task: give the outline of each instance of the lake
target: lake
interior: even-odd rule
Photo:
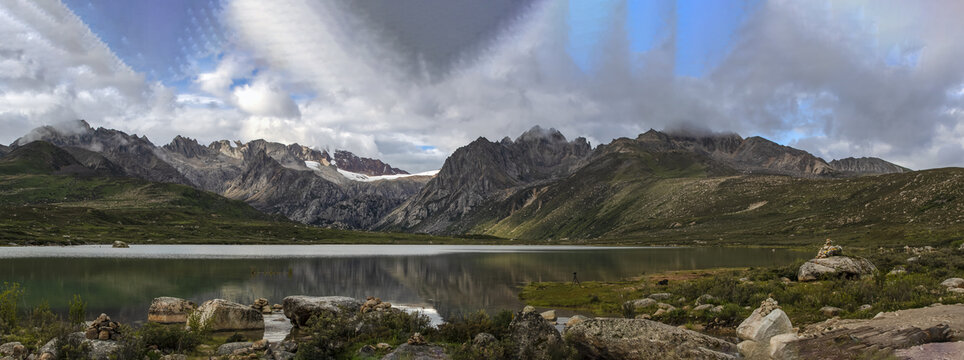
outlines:
[[[424,308],[443,317],[479,310],[520,310],[519,287],[530,281],[570,281],[575,271],[580,281],[615,280],[661,271],[711,268],[780,265],[812,257],[812,253],[785,249],[739,248],[656,248],[528,246],[382,245],[133,245],[128,249],[113,249],[107,245],[64,247],[0,247],[0,282],[18,282],[26,290],[24,306],[33,306],[46,300],[56,312],[65,312],[67,303],[75,293],[87,300],[90,316],[105,313],[122,322],[144,321],[151,300],[162,295],[189,299],[199,304],[207,299],[222,298],[247,304],[262,296],[277,304],[287,295],[340,295],[362,298],[375,296],[394,304]]]

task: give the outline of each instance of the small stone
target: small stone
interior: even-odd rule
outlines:
[[[646,320],[652,319],[652,315],[648,314],[641,314],[634,317],[637,319],[648,319]]]
[[[382,350],[387,350],[393,348],[387,343],[377,343],[376,346],[377,349]]]
[[[110,336],[111,336],[110,332],[107,330],[102,330],[99,332],[98,339],[101,340],[110,340]]]
[[[550,310],[548,311],[542,312],[540,315],[545,319],[551,322],[554,322],[558,319],[554,310]]]
[[[694,311],[704,311],[712,309],[714,306],[711,304],[701,304],[703,305],[699,305],[693,308]]]
[[[842,310],[842,309],[836,307],[828,306],[824,306],[819,310],[821,314],[822,314],[828,317],[831,317],[839,315]]]
[[[112,248],[129,248],[129,245],[126,243],[122,241],[116,240],[118,241],[114,241],[112,245]]]
[[[358,350],[358,355],[362,357],[373,357],[377,354],[377,350],[374,346],[370,345],[365,345]]]
[[[792,280],[786,277],[783,277],[780,279],[783,284],[789,284],[793,281]]]
[[[656,293],[649,295],[649,298],[657,300],[664,300],[668,299],[673,296],[672,295],[671,293]]]
[[[568,327],[579,323],[586,320],[586,317],[581,315],[575,315],[571,317],[570,317],[564,326]]]
[[[655,311],[652,316],[657,317],[669,312],[665,309],[660,308]]]
[[[868,311],[872,309],[873,307],[874,306],[867,304],[863,304],[865,305],[861,305],[858,309],[858,311]]]
[[[710,312],[717,313],[719,313],[723,311],[723,306],[721,305],[717,305],[719,306],[716,306],[711,309],[710,308]]]
[[[715,300],[715,299],[716,298],[711,295],[707,294],[703,294],[697,298],[695,305],[699,305],[706,304],[707,302]]]
[[[524,307],[522,311],[523,314],[527,313],[531,313],[536,311],[534,307],[528,305]]]

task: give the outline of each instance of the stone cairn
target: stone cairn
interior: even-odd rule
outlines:
[[[88,326],[85,332],[85,338],[93,340],[118,340],[120,336],[119,327],[118,323],[110,320],[109,316],[102,314]]]
[[[251,307],[256,310],[260,311],[264,314],[272,314],[272,307],[266,298],[258,298],[255,302]]]
[[[385,311],[391,309],[392,304],[388,302],[384,302],[378,298],[369,296],[364,304],[361,306],[360,311],[363,313],[367,313],[373,311],[379,311],[377,312]]]
[[[425,339],[420,333],[416,332],[407,340],[407,344],[412,345],[426,345],[427,343]]]
[[[827,239],[824,246],[818,251],[816,258],[820,259],[821,258],[826,258],[834,256],[842,256],[842,247],[835,245],[833,245],[831,240]]]
[[[780,308],[778,305],[778,302],[771,297],[769,297],[762,301],[760,307],[760,315],[765,316],[769,314],[773,311]]]

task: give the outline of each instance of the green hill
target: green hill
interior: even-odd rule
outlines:
[[[745,175],[724,167],[718,167],[701,155],[686,151],[651,151],[628,139],[616,141],[585,166],[569,176],[554,182],[511,191],[504,196],[490,199],[464,220],[472,225],[470,232],[519,239],[551,239],[555,241],[605,243],[798,245],[810,244],[828,237],[845,244],[872,246],[928,244],[944,245],[964,240],[964,168],[951,168],[849,178],[804,178],[770,175]]]
[[[131,178],[112,176],[110,172],[88,168],[66,151],[46,142],[34,142],[15,149],[0,159],[0,242],[40,244],[51,243],[107,243],[118,240],[136,243],[273,243],[281,242],[358,243],[374,242],[383,243],[415,241],[420,242],[453,242],[457,239],[420,235],[359,232],[318,228],[295,223],[277,216],[270,216],[260,212],[245,203],[179,184],[160,183]]]

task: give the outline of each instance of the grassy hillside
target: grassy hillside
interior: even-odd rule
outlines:
[[[48,143],[36,142],[20,148],[0,159],[0,240],[4,243],[107,243],[118,240],[136,243],[291,243],[309,242],[330,243],[458,242],[459,239],[408,234],[373,233],[315,228],[261,213],[245,203],[182,185],[150,182],[136,179],[105,176],[84,167],[64,151]]]
[[[805,179],[777,176],[727,174],[711,168],[695,156],[682,153],[647,153],[626,145],[596,159],[588,166],[560,181],[512,192],[479,208],[472,218],[472,232],[519,239],[552,239],[556,242],[679,244],[683,245],[704,244],[795,245],[812,244],[828,237],[845,244],[873,246],[916,244],[940,245],[960,242],[964,237],[964,169],[952,168],[844,179]]]

